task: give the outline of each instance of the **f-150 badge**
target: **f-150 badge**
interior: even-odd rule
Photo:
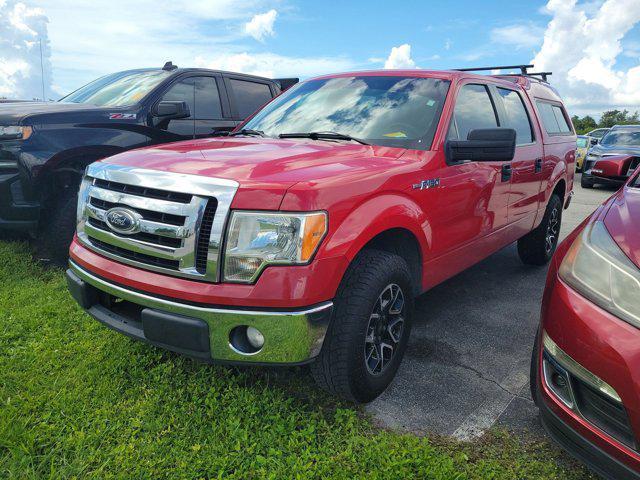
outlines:
[[[433,188],[439,187],[440,185],[440,178],[436,178],[434,179],[422,180],[421,182],[417,184],[413,184],[413,189],[423,190]]]

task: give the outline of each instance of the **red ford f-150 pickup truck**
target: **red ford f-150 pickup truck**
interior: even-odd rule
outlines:
[[[524,263],[542,265],[550,259],[556,247],[563,208],[568,206],[572,194],[576,138],[568,116],[555,90],[545,82],[527,75],[484,76],[467,72],[410,70],[348,73],[315,78],[297,85],[269,103],[229,137],[182,142],[125,152],[88,167],[79,194],[77,235],[71,247],[67,278],[71,294],[93,317],[116,330],[143,341],[210,362],[268,364],[308,364],[320,387],[348,399],[366,403],[380,394],[393,379],[408,343],[415,297],[515,241]]]

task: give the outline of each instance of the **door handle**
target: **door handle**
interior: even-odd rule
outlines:
[[[502,175],[502,182],[507,182],[511,180],[512,176],[512,168],[511,164],[503,164],[501,169]]]
[[[542,172],[543,163],[543,159],[541,158],[539,158],[535,160],[535,173],[539,173]]]

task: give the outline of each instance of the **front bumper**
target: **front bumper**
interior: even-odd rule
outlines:
[[[16,230],[21,231],[35,231],[38,224],[40,209],[40,205],[25,198],[18,170],[9,165],[3,165],[3,161],[0,158],[0,229]]]
[[[211,306],[180,302],[150,295],[115,284],[93,274],[71,261],[66,275],[70,292],[76,301],[94,318],[111,328],[136,339],[207,362],[269,364],[306,364],[319,354],[331,317],[333,306],[331,302],[293,311],[265,309],[261,310],[247,310],[239,308],[216,308]],[[264,336],[264,346],[256,353],[242,353],[232,345],[231,332],[235,327],[248,326],[257,328]]]
[[[592,170],[588,170],[582,174],[585,179],[588,179],[591,183],[612,186],[619,186],[623,185],[629,178],[615,178],[600,176],[592,173]]]
[[[615,411],[609,406],[612,402],[603,402],[600,396],[583,396],[589,391],[581,385],[575,391],[579,400],[572,408],[564,403],[539,374],[536,383],[539,406],[546,426],[552,436],[571,453],[584,461],[606,478],[624,479],[629,478],[640,479],[640,454],[638,443],[640,428],[640,371],[637,367],[640,360],[640,350],[636,347],[640,341],[640,330],[617,318],[593,304],[563,282],[557,275],[557,266],[552,265],[543,304],[541,329],[568,355],[586,370],[612,387],[619,396],[622,408]],[[542,347],[538,352],[538,371],[542,372]],[[572,391],[574,384],[570,383]]]
[[[540,415],[543,426],[547,432],[561,447],[572,455],[586,464],[596,473],[604,478],[612,480],[640,480],[640,473],[631,469],[627,466],[603,450],[580,435],[565,423],[546,405],[544,401],[539,402]]]

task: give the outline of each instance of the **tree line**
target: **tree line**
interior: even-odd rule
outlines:
[[[576,131],[579,134],[584,134],[596,128],[609,128],[616,125],[640,124],[640,115],[638,111],[632,114],[627,110],[619,110],[610,110],[603,113],[599,122],[596,122],[594,118],[588,115],[581,117],[575,115],[571,118]]]

